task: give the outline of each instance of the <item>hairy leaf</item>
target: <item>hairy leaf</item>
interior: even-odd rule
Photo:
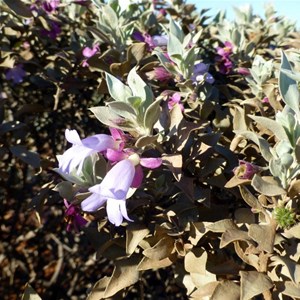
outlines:
[[[267,196],[273,196],[285,194],[287,192],[272,178],[274,177],[270,177],[266,176],[262,177],[256,174],[255,174],[252,180],[251,184],[255,189],[257,191]]]
[[[292,108],[299,118],[300,118],[300,95],[297,82],[283,72],[280,72],[279,77],[279,89],[284,102],[291,108]],[[285,69],[291,71],[293,71],[291,66],[284,52],[282,50],[282,56],[281,69]]]
[[[253,271],[245,272],[247,271],[242,271],[240,272],[241,280],[241,300],[249,300],[253,298],[254,296],[259,295],[273,287],[273,284],[271,280],[268,276],[264,274],[259,272]]]

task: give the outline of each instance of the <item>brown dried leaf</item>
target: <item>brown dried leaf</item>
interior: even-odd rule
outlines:
[[[250,253],[245,253],[251,251],[248,251],[249,247],[246,249],[246,251],[241,247],[240,242],[235,242],[234,245],[235,251],[238,256],[247,264],[252,266],[257,270],[259,270],[259,258],[257,255]]]
[[[249,227],[248,235],[256,242],[258,243],[258,248],[267,252],[272,253],[274,250],[274,242],[276,230],[276,224],[269,224],[265,225],[251,224]]]
[[[281,292],[283,294],[288,296],[297,298],[298,300],[300,297],[300,286],[298,283],[297,285],[290,281],[285,281],[287,282],[279,282],[278,285],[279,285],[278,288]]]
[[[126,232],[126,253],[129,255],[131,255],[135,250],[139,243],[149,234],[150,230],[147,228],[141,225],[135,225],[135,224],[127,227]]]
[[[282,265],[281,273],[286,276],[290,278],[295,284],[299,284],[300,282],[300,265],[290,259],[286,257],[272,256],[271,259],[273,261],[272,265]]]
[[[223,233],[228,230],[233,230],[238,229],[237,225],[234,223],[232,219],[226,219],[211,223],[207,223],[206,228],[207,230],[218,233]]]
[[[205,275],[206,273],[206,266],[207,256],[207,252],[199,248],[195,248],[191,251],[185,256],[184,263],[185,270],[190,273],[197,273]]]
[[[37,293],[31,286],[28,282],[25,286],[25,290],[22,296],[21,300],[42,300],[42,299]]]
[[[300,223],[296,224],[296,225],[292,227],[287,230],[284,231],[285,235],[286,233],[287,235],[295,238],[300,239]]]
[[[166,165],[170,170],[174,176],[177,181],[181,181],[180,180],[182,176],[182,155],[180,154],[166,154],[168,155],[163,155],[162,160],[164,165]]]
[[[208,283],[202,287],[198,289],[190,295],[190,299],[193,300],[207,299],[207,297],[210,297],[213,293],[218,284],[218,282],[211,282],[209,283]]]
[[[240,287],[232,281],[226,280],[227,281],[220,282],[215,289],[210,299],[211,300],[222,300],[226,299],[235,300],[239,300],[240,298]]]
[[[104,297],[105,298],[111,297],[121,290],[134,284],[139,280],[139,272],[137,268],[137,265],[140,260],[140,257],[136,256],[131,256],[130,258],[116,261],[116,265],[112,275],[105,290]]]
[[[96,283],[93,287],[90,293],[87,298],[87,300],[99,300],[104,298],[104,296],[105,290],[109,282],[110,278],[107,276],[106,276],[97,281]]]
[[[240,271],[241,281],[241,300],[249,300],[253,298],[255,296],[261,294],[266,291],[267,291],[273,287],[273,284],[271,280],[266,274],[255,271]]]
[[[13,11],[18,15],[22,17],[29,18],[33,17],[32,13],[29,7],[26,5],[20,0],[3,0],[9,8]]]
[[[127,59],[130,63],[132,60],[133,59],[135,59],[138,64],[145,56],[146,48],[146,44],[144,43],[135,43],[131,45],[130,45],[127,51]]]
[[[222,235],[220,244],[220,248],[222,248],[226,246],[230,243],[236,241],[245,241],[249,243],[252,243],[252,241],[248,235],[247,232],[237,229],[232,229],[225,231]]]
[[[143,255],[153,260],[154,260],[158,261],[166,258],[173,252],[174,248],[174,240],[173,238],[169,236],[165,236],[157,243],[152,247],[144,250],[143,253]]]
[[[239,186],[244,184],[248,184],[252,181],[248,179],[241,179],[235,176],[233,176],[225,185],[224,187],[227,188],[233,188],[237,186]]]
[[[300,181],[299,179],[294,181],[293,181],[290,186],[288,192],[288,196],[292,198],[298,195],[300,195]]]
[[[199,241],[208,231],[206,227],[207,222],[192,222],[190,225],[190,231],[188,240],[195,246]]]
[[[13,57],[9,56],[7,56],[4,60],[4,61],[0,63],[0,67],[11,68],[15,67],[14,66],[15,60]]]
[[[238,208],[234,213],[235,220],[239,225],[239,223],[252,224],[256,223],[256,221],[255,214],[250,210],[252,209],[246,208]]]
[[[148,270],[153,269],[153,270],[167,267],[171,265],[176,261],[177,257],[177,253],[175,253],[166,258],[161,260],[154,260],[147,257],[144,257],[138,265],[137,268],[140,271]]]
[[[240,192],[242,197],[247,204],[252,208],[258,211],[263,211],[264,209],[263,207],[256,197],[244,186],[239,186]]]
[[[201,288],[201,289],[207,284],[213,282],[215,282],[217,279],[216,275],[211,273],[207,271],[206,272],[205,274],[195,273],[190,273],[191,277],[191,278],[193,282],[197,288]]]

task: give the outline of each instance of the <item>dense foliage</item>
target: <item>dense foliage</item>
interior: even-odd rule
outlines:
[[[199,12],[193,5],[180,0],[164,1],[143,1],[57,0],[4,0],[0,7],[1,30],[0,53],[1,83],[0,90],[0,135],[2,216],[0,265],[5,288],[1,291],[5,299],[17,299],[23,290],[25,299],[39,297],[34,290],[44,299],[243,299],[300,299],[299,203],[300,197],[300,67],[299,35],[293,23],[277,15],[271,6],[267,6],[264,18],[254,14],[250,6],[235,8],[236,18],[230,22],[222,12],[213,18],[205,8]]]

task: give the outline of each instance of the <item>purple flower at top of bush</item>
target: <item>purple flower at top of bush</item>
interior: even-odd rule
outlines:
[[[98,153],[105,152],[109,148],[118,148],[118,142],[114,140],[112,136],[104,134],[99,134],[91,136],[81,140],[76,130],[72,130],[66,129],[65,136],[68,142],[72,143],[72,147],[65,151],[62,155],[58,156],[59,164],[59,170],[64,173],[69,173],[73,171],[78,166],[77,173],[78,175],[82,169],[85,158],[94,153]]]
[[[268,97],[264,97],[262,100],[263,103],[269,104],[270,102],[269,103],[269,98]]]
[[[167,46],[168,40],[168,36],[166,35],[156,35],[152,36],[147,33],[142,34],[141,32],[137,31],[135,31],[132,36],[133,36],[134,39],[139,41],[144,42],[148,45],[148,50],[151,51],[156,47],[162,47]]]
[[[229,74],[233,67],[233,64],[231,60],[230,61],[230,56],[232,53],[233,46],[230,42],[226,41],[225,43],[224,41],[224,47],[217,47],[217,56],[215,59],[219,66],[219,69],[220,73],[225,74]]]
[[[242,75],[247,76],[251,74],[248,68],[243,67],[239,67],[237,70],[238,73]]]
[[[5,72],[5,76],[7,80],[12,80],[14,84],[18,84],[22,82],[24,77],[26,76],[26,72],[23,69],[23,65],[21,64],[17,64],[19,65],[15,65],[13,68],[9,69]]]
[[[173,78],[173,75],[167,70],[163,67],[159,66],[160,67],[155,67],[154,66],[153,71],[147,72],[147,75],[150,80],[156,80],[160,82],[167,82]]]
[[[61,29],[58,23],[54,21],[50,21],[49,25],[50,29],[51,30],[43,29],[41,30],[41,34],[50,38],[51,39],[55,40],[60,33],[61,33]]]
[[[48,13],[51,13],[55,11],[58,7],[60,3],[60,0],[46,0],[42,2],[42,6],[44,10]]]
[[[181,97],[180,93],[177,92],[175,93],[169,98],[168,103],[168,107],[170,110],[177,104],[178,104],[182,112],[183,110],[184,112],[184,107],[182,103],[180,103]]]
[[[201,62],[202,63],[199,63],[194,66],[194,70],[192,75],[190,79],[195,83],[196,83],[203,80],[205,74],[206,74],[205,81],[211,84],[214,83],[214,79],[212,75],[209,72],[208,74],[209,65]]]
[[[261,170],[260,167],[248,162],[243,160],[239,160],[239,166],[235,168],[234,169],[233,171],[236,177],[240,179],[247,179],[251,180],[254,174],[258,173]]]
[[[129,221],[134,221],[129,218],[127,213],[126,206],[126,196],[133,181],[135,174],[135,168],[133,163],[127,159],[121,161],[114,165],[110,171],[106,175],[101,183],[89,188],[89,191],[93,193],[81,203],[82,211],[92,212],[97,210],[106,204],[106,208],[108,219],[113,225],[119,226],[123,222],[123,218]]]
[[[88,58],[84,60],[82,64],[85,67],[89,66],[88,62],[87,64],[87,59],[92,57],[93,56],[98,52],[100,51],[99,44],[97,44],[99,43],[95,44],[92,48],[86,47],[82,50],[82,53],[85,58]]]
[[[72,204],[69,204],[67,200],[65,198],[64,200],[64,204],[66,208],[65,213],[65,221],[67,222],[67,226],[66,230],[69,231],[71,231],[72,226],[75,230],[77,233],[79,230],[79,229],[87,224],[87,220],[86,220],[82,217],[80,213],[80,209]]]
[[[233,46],[232,43],[228,42],[229,41],[225,41],[224,44],[225,47],[217,47],[217,51],[218,55],[224,58],[229,58],[229,57],[232,53]]]

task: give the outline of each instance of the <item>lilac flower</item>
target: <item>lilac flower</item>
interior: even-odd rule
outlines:
[[[182,112],[183,110],[184,112],[184,107],[182,103],[180,103],[181,97],[180,93],[174,93],[169,99],[168,103],[168,107],[170,110],[177,104],[178,104]]]
[[[23,69],[23,65],[21,64],[19,64],[6,71],[5,76],[7,80],[12,80],[14,84],[18,84],[22,82],[24,77],[26,74],[26,73]]]
[[[67,231],[71,231],[72,226],[78,233],[79,229],[87,224],[87,221],[81,216],[79,208],[73,205],[74,204],[69,204],[67,200],[65,198],[64,200],[64,204],[66,208],[65,215],[65,220],[67,223]]]
[[[239,166],[234,169],[233,171],[236,177],[240,179],[252,179],[253,175],[257,173],[261,170],[260,167],[248,162],[243,160],[239,160]]]
[[[118,147],[117,146],[118,143],[114,140],[112,136],[104,134],[99,134],[91,136],[81,140],[76,130],[70,130],[66,129],[65,136],[68,141],[73,144],[72,147],[65,151],[63,155],[58,156],[59,164],[59,170],[64,173],[69,173],[73,171],[78,166],[77,173],[78,175],[82,169],[85,158],[94,153],[103,152],[110,148]]]
[[[129,218],[127,213],[126,206],[126,196],[133,181],[135,174],[135,168],[132,162],[126,159],[121,161],[114,165],[112,169],[108,172],[101,183],[89,188],[89,191],[93,193],[81,203],[82,211],[92,212],[95,211],[101,207],[106,203],[106,208],[108,219],[111,223],[117,226],[120,226],[124,218],[129,221],[134,221]]]
[[[214,83],[214,79],[212,75],[209,72],[208,74],[209,64],[199,63],[194,66],[193,76],[192,74],[191,79],[194,83],[196,83],[203,80],[205,74],[206,74],[205,81],[211,84]]]
[[[96,44],[91,48],[87,47],[84,48],[82,52],[83,56],[88,58],[84,60],[82,65],[85,67],[89,66],[88,62],[87,64],[87,59],[90,58],[95,55],[98,51],[100,51],[99,45],[98,43]]]
[[[128,159],[134,164],[135,168],[135,176],[133,180],[133,184],[130,186],[133,187],[137,188],[141,185],[143,178],[143,171],[141,166],[151,169],[154,169],[159,167],[162,163],[162,162],[161,158],[145,158],[141,157],[132,149],[122,149],[120,148],[119,150],[111,149],[107,149],[106,154],[106,158],[110,161],[114,163],[126,159]]]

